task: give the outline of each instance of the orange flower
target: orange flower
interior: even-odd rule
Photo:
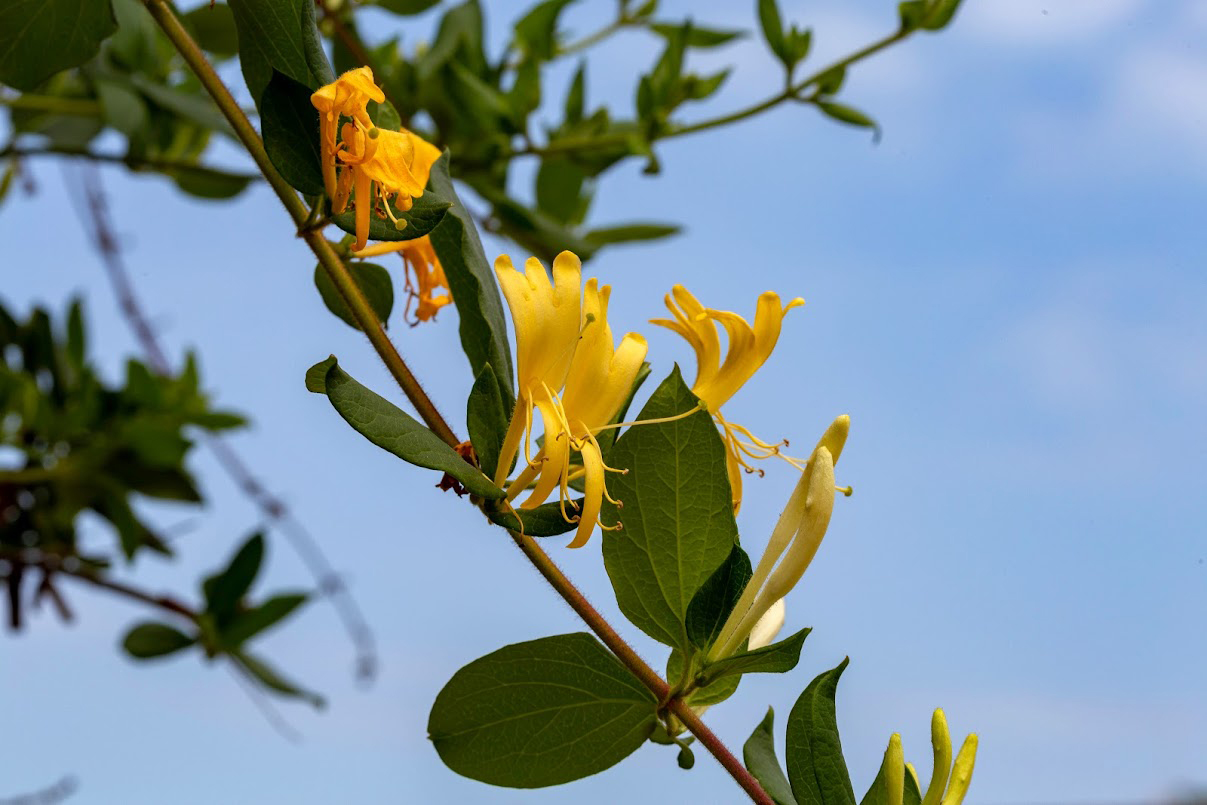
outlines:
[[[353,253],[353,257],[368,257],[397,252],[401,254],[406,268],[405,290],[409,293],[404,317],[411,312],[412,303],[415,305],[414,320],[408,322],[413,326],[434,318],[439,309],[454,302],[446,277],[428,235],[412,240],[377,244]],[[440,288],[447,292],[439,296],[433,293]],[[412,271],[415,277],[412,283]]]

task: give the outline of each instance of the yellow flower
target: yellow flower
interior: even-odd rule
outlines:
[[[407,130],[393,131],[376,128],[367,114],[367,104],[370,100],[382,102],[385,95],[374,85],[370,68],[364,67],[344,73],[333,83],[320,88],[311,97],[312,104],[320,111],[320,134],[325,189],[337,214],[345,211],[351,196],[355,204],[356,251],[364,249],[367,242],[370,218],[379,198],[383,203],[379,215],[390,218],[396,226],[401,227],[390,206],[391,197],[402,211],[410,209],[413,197],[422,196],[432,166],[440,156],[440,150]],[[352,118],[352,122],[338,125],[341,116]]]
[[[788,310],[804,304],[804,300],[796,297],[783,307],[777,294],[768,290],[759,297],[753,328],[738,314],[703,307],[697,299],[680,284],[664,300],[674,319],[655,319],[651,322],[683,335],[697,355],[697,376],[692,390],[706,405],[721,428],[727,452],[727,466],[735,512],[740,508],[742,480],[740,471],[755,472],[745,457],[760,459],[779,454],[781,444],[770,444],[757,438],[745,427],[725,420],[720,409],[753,375],[768,359],[778,340],[783,319]],[[728,349],[722,362],[718,325],[724,328],[728,337]]]
[[[708,655],[708,659],[713,662],[735,653],[765,615],[777,605],[798,582],[812,561],[825,535],[832,514],[836,490],[849,494],[849,489],[836,487],[833,467],[841,454],[849,432],[849,416],[839,417],[827,428],[804,467],[801,477],[775,527],[763,555]]]
[[[606,468],[595,434],[609,424],[625,400],[648,349],[644,337],[629,332],[616,348],[607,318],[610,287],[598,288],[596,279],[589,280],[581,293],[581,263],[575,255],[564,251],[554,260],[552,285],[539,260],[527,260],[524,275],[517,272],[505,256],[496,260],[495,269],[512,314],[516,332],[519,397],[500,456],[495,482],[502,486],[523,441],[526,464],[509,488],[508,500],[514,500],[533,480],[536,484],[520,508],[532,508],[545,502],[558,488],[564,517],[579,524],[570,548],[585,545],[598,522],[603,498],[608,497],[605,479]],[[584,510],[573,517],[566,512],[571,452],[581,452],[584,477]],[[528,456],[534,409],[539,412],[544,428],[544,444],[535,459]]]
[[[434,318],[439,309],[453,302],[447,279],[428,235],[411,240],[376,244],[359,251],[352,252],[352,256],[362,258],[397,252],[401,254],[406,270],[405,289],[409,295],[403,318],[410,313],[412,305],[415,304],[414,321],[408,322],[413,326]],[[434,292],[440,288],[447,292],[437,296]]]
[[[951,739],[944,713],[941,709],[935,709],[932,719],[932,743],[934,763],[932,776],[922,801],[922,805],[961,805],[970,786],[979,740],[977,734],[968,734],[953,764]],[[904,765],[913,778],[916,786],[918,782],[916,772],[911,764]]]

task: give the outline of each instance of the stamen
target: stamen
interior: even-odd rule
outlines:
[[[843,495],[848,497],[853,494],[853,486],[848,486],[844,487],[836,486],[835,490],[843,493]]]
[[[659,424],[672,422],[686,418],[701,410],[707,410],[706,405],[700,400],[695,407],[676,415],[665,417],[643,420],[630,421],[606,425],[593,429],[591,433],[596,434],[602,431],[629,426],[642,425]]]

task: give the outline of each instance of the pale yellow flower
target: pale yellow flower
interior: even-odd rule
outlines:
[[[801,477],[775,527],[763,555],[707,656],[713,662],[736,652],[768,611],[777,605],[798,582],[811,563],[826,533],[832,514],[836,491],[849,493],[849,489],[836,487],[833,468],[844,447],[849,431],[849,416],[837,417],[823,434],[801,473]]]
[[[453,302],[446,276],[428,236],[424,236],[412,240],[380,243],[352,253],[354,257],[364,258],[396,252],[402,256],[406,272],[405,289],[408,295],[404,318],[409,314],[414,305],[414,320],[408,322],[413,326],[434,318],[439,309]],[[441,288],[445,293],[436,295]]]
[[[676,285],[664,300],[674,319],[653,319],[653,323],[677,332],[689,342],[697,356],[697,374],[692,390],[706,405],[721,429],[727,452],[727,467],[735,511],[740,508],[742,483],[741,471],[755,472],[746,458],[760,459],[779,454],[782,443],[770,444],[756,437],[745,427],[726,421],[720,409],[753,375],[767,360],[778,341],[783,319],[788,310],[805,304],[803,299],[795,298],[783,306],[777,293],[769,291],[759,296],[753,328],[738,314],[705,307],[681,285]],[[718,325],[724,328],[729,340],[723,361]]]
[[[616,348],[607,318],[610,287],[598,288],[596,279],[589,280],[581,294],[581,262],[572,254],[564,251],[554,260],[552,284],[539,260],[529,259],[521,275],[504,255],[496,261],[495,270],[512,314],[516,335],[519,393],[515,411],[502,447],[495,482],[502,487],[522,441],[527,463],[508,489],[508,500],[514,500],[533,480],[536,484],[520,508],[532,508],[546,501],[554,490],[560,490],[563,516],[579,525],[570,547],[585,545],[598,522],[603,500],[607,495],[604,463],[595,434],[610,423],[628,395],[648,349],[644,337],[629,332]],[[574,517],[566,511],[571,452],[581,452],[584,476],[584,509]],[[544,428],[544,444],[535,459],[528,456],[534,409],[539,412]]]
[[[944,713],[941,709],[935,709],[932,719],[932,743],[934,763],[932,776],[922,801],[922,805],[961,805],[970,786],[979,740],[975,733],[967,736],[953,764],[951,739]],[[911,766],[909,771],[916,776]]]

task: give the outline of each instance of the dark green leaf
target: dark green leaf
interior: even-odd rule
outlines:
[[[387,269],[376,264],[363,262],[353,262],[345,264],[349,273],[355,283],[361,290],[373,311],[384,325],[388,320],[394,306],[394,291],[391,277]],[[326,307],[349,326],[359,330],[360,326],[327,273],[320,264],[315,266],[314,283]]]
[[[556,785],[585,777],[611,767],[637,749],[655,729],[657,703],[652,694],[591,635],[576,632],[507,646],[472,662],[457,672],[436,698],[429,721],[429,736],[444,763],[457,773],[489,784],[519,788],[532,788]]]
[[[925,18],[929,0],[907,0],[898,4],[900,24],[901,29],[905,31],[911,31],[921,26]]]
[[[176,166],[166,172],[183,192],[199,198],[214,200],[222,200],[231,198],[243,192],[251,182],[260,178],[254,175],[237,174],[198,165],[196,166]]]
[[[270,598],[258,606],[238,614],[220,632],[224,644],[232,648],[236,648],[249,639],[271,628],[292,613],[307,600],[308,595],[299,593],[278,595]]]
[[[232,652],[231,656],[251,677],[270,689],[286,696],[300,698],[317,708],[323,708],[325,703],[322,697],[312,692],[304,690],[285,678],[277,671],[261,659],[240,650],[240,652]]]
[[[835,695],[838,682],[849,661],[845,658],[837,668],[822,673],[810,683],[794,705],[788,719],[785,754],[788,775],[796,801],[810,805],[855,805],[853,789],[842,752],[836,719]]]
[[[491,478],[495,477],[503,439],[509,423],[510,414],[505,407],[493,369],[488,362],[478,373],[467,402],[467,426],[470,438],[483,473]]]
[[[139,135],[148,122],[148,109],[140,94],[123,82],[98,78],[95,82],[97,97],[101,103],[105,122],[127,136],[132,137]]]
[[[787,62],[787,51],[785,47],[783,24],[776,0],[758,0],[758,15],[762,32],[769,47],[776,56],[782,61]]]
[[[132,74],[126,77],[129,82],[154,103],[186,120],[208,129],[222,133],[234,139],[233,129],[212,100],[206,95],[158,83],[138,74]]]
[[[252,98],[259,103],[271,79],[274,69],[313,90],[334,80],[334,76],[324,54],[315,24],[315,6],[312,0],[229,0],[238,32],[240,62],[244,78]]]
[[[236,611],[239,603],[247,593],[259,572],[264,557],[264,542],[262,534],[256,533],[251,536],[240,548],[224,570],[204,580],[203,589],[208,609],[220,623],[225,623],[226,619]]]
[[[930,31],[936,31],[941,30],[949,25],[963,0],[930,0],[929,9],[922,20],[921,27]]]
[[[319,113],[311,102],[311,89],[275,69],[259,103],[264,147],[273,164],[289,184],[304,194],[313,196],[323,192],[324,186],[319,130]]]
[[[864,113],[852,107],[832,101],[818,100],[815,102],[820,110],[832,119],[851,125],[873,129],[878,138],[879,126],[875,121]]]
[[[688,652],[691,646],[685,624],[687,609],[696,592],[730,554],[737,539],[723,445],[709,414],[699,409],[687,417],[670,422],[629,427],[609,452],[609,465],[630,470],[627,474],[616,474],[609,478],[610,495],[624,502],[623,512],[606,502],[601,519],[608,524],[623,521],[622,530],[604,532],[603,557],[621,609],[632,622],[656,640]],[[651,397],[637,419],[667,418],[690,410],[699,403],[681,377],[677,366]]]
[[[652,240],[663,238],[678,234],[682,228],[677,225],[650,223],[634,223],[596,229],[588,232],[584,235],[584,239],[597,247],[607,245]]]
[[[579,65],[570,84],[564,103],[564,116],[566,124],[576,124],[583,121],[585,105],[585,74],[586,64],[583,60]]]
[[[454,204],[441,223],[431,234],[431,241],[443,267],[460,319],[459,330],[461,343],[475,378],[485,364],[491,364],[499,384],[501,398],[508,410],[514,401],[512,360],[501,298],[491,264],[487,260],[471,216],[457,197],[449,177],[449,157],[447,151],[431,169],[430,184],[432,192]]]
[[[189,647],[196,643],[194,638],[169,625],[156,622],[143,622],[131,628],[123,639],[122,646],[129,655],[137,659],[146,659],[166,656]]]
[[[305,376],[305,385],[307,390],[313,393],[326,394],[326,375],[330,368],[336,365],[337,361],[336,356],[332,355],[326,359],[315,364],[308,369]]]
[[[84,63],[96,54],[102,41],[116,30],[117,23],[109,0],[6,0],[0,6],[0,82],[21,91],[33,91],[44,81],[59,71]]]
[[[693,24],[687,35],[685,44],[689,47],[706,48],[721,46],[746,35],[745,31],[737,30],[711,29],[698,27]],[[648,27],[654,32],[664,37],[670,37],[683,28],[683,23],[653,23]]]
[[[203,2],[202,4],[181,15],[182,22],[202,48],[210,53],[220,57],[234,56],[238,51],[238,36],[234,16],[229,6],[224,3]]]
[[[578,523],[567,521],[563,515],[560,500],[528,509],[517,509],[511,512],[494,509],[488,510],[487,514],[493,522],[504,527],[534,537],[547,537],[561,535],[577,528]],[[566,513],[573,516],[575,512],[581,509],[583,498],[566,502]]]
[[[681,744],[677,759],[677,765],[684,770],[691,770],[694,766],[695,760],[694,755],[688,746]]]
[[[446,217],[452,206],[449,201],[436,192],[429,190],[422,195],[413,199],[413,205],[409,210],[403,211],[397,205],[397,197],[393,198],[390,203],[394,216],[405,225],[398,229],[391,220],[371,214],[368,239],[372,240],[396,242],[415,239],[433,232]],[[356,231],[354,208],[332,216],[332,222],[341,229],[354,235]]]
[[[779,642],[751,651],[743,652],[720,660],[708,666],[703,673],[704,680],[711,682],[730,675],[760,672],[765,673],[784,673],[796,667],[803,644],[811,630],[806,628]]]
[[[686,614],[686,625],[688,637],[696,647],[706,651],[720,634],[726,620],[736,604],[752,575],[752,567],[749,557],[740,546],[735,544],[729,556],[701,586],[692,599]]]
[[[746,767],[777,805],[798,805],[789,783],[775,753],[773,724],[774,720],[774,710],[769,708],[764,719],[755,729],[743,747],[743,757]]]
[[[386,9],[396,14],[407,16],[419,14],[439,4],[440,0],[373,0],[373,4]]]
[[[334,363],[329,367],[325,380],[326,393],[333,406],[350,425],[374,444],[415,465],[445,472],[460,482],[472,493],[488,499],[502,498],[505,494],[476,468],[468,463],[429,429],[391,403],[360,384]]]
[[[536,200],[538,209],[560,224],[575,224],[582,220],[586,205],[583,202],[583,187],[586,177],[582,169],[566,158],[551,157],[542,160],[536,179]]]
[[[536,5],[516,23],[514,29],[516,43],[521,50],[529,55],[541,60],[550,60],[557,52],[557,20],[563,9],[575,0],[545,0]]]

